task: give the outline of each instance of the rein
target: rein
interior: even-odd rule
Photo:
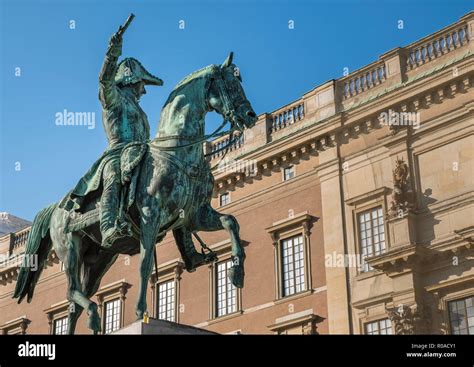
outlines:
[[[180,145],[167,147],[157,147],[161,150],[173,150],[193,146],[198,144],[203,143],[209,139],[223,136],[231,133],[233,129],[228,130],[223,132],[220,132],[228,121],[225,117],[222,122],[216,130],[210,134],[204,136],[192,142]],[[169,136],[154,138],[151,143],[154,144],[161,141],[165,141],[173,139],[180,139],[191,140],[195,137],[190,137],[178,135],[169,135]]]
[[[156,145],[156,143],[173,139],[178,139],[191,140],[191,142],[184,144],[174,146],[164,147],[156,146],[161,150],[166,151],[170,151],[182,148],[190,147],[199,144],[201,144],[210,139],[224,136],[228,134],[229,136],[229,143],[225,146],[204,155],[204,157],[207,157],[222,151],[225,150],[224,154],[217,164],[217,165],[211,168],[211,170],[218,166],[224,158],[235,139],[233,136],[234,127],[226,131],[222,132],[221,131],[229,120],[230,123],[234,115],[235,111],[230,100],[225,80],[222,75],[219,66],[215,70],[219,70],[220,78],[218,79],[212,79],[217,85],[221,99],[224,105],[225,112],[222,123],[219,126],[215,131],[196,140],[192,141],[195,137],[176,135],[172,135],[154,138],[151,143]]]

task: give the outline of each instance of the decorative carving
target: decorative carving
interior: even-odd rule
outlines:
[[[390,206],[389,213],[389,217],[403,217],[409,210],[413,208],[414,202],[413,197],[413,193],[410,186],[409,175],[409,169],[407,163],[403,159],[396,157],[396,167],[393,172],[394,190],[393,188],[392,199]]]
[[[410,306],[402,304],[397,307],[386,309],[388,316],[392,323],[395,334],[400,335],[411,335],[428,333],[431,323],[430,310],[422,305],[414,304]]]
[[[178,262],[178,263],[174,269],[175,280],[179,281],[181,280],[181,276],[184,270],[184,263],[180,262]]]
[[[309,322],[302,325],[302,334],[305,335],[318,335],[317,329],[316,320],[310,320]]]
[[[7,335],[9,334],[14,335],[12,334],[21,335],[25,335],[27,330],[28,326],[31,322],[26,316],[22,316],[5,324],[1,327],[0,328],[0,334]]]

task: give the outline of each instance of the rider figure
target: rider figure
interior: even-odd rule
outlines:
[[[111,37],[109,45],[99,78],[99,97],[103,110],[103,124],[108,141],[108,150],[121,151],[120,147],[124,147],[131,142],[148,142],[150,133],[147,116],[139,104],[140,97],[146,93],[145,85],[152,85],[161,86],[163,81],[149,73],[136,59],[126,58],[117,65],[118,59],[122,52],[122,34],[120,30]],[[102,172],[102,180],[103,190],[100,202],[100,228],[102,235],[102,246],[110,247],[117,238],[129,231],[130,225],[119,218],[119,212],[120,198],[122,186],[120,166],[120,154],[115,154],[104,164]]]

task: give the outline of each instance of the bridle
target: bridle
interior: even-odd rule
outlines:
[[[153,139],[152,143],[160,142],[175,139],[191,140],[189,143],[173,146],[158,146],[159,150],[171,151],[201,144],[210,139],[229,135],[229,143],[223,147],[204,155],[206,157],[213,155],[223,150],[226,150],[225,155],[232,144],[236,139],[234,134],[236,121],[235,116],[235,109],[231,101],[228,85],[227,84],[222,70],[219,66],[213,65],[213,69],[209,77],[210,79],[205,94],[207,100],[212,83],[216,83],[217,88],[220,98],[223,103],[223,120],[219,126],[210,134],[197,138],[194,136],[170,135]],[[231,122],[231,128],[226,131],[221,131],[228,122]],[[214,75],[217,74],[217,79]]]

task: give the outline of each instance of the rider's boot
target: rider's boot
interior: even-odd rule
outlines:
[[[185,269],[189,272],[194,272],[199,263],[203,263],[203,255],[198,253],[195,248],[191,237],[186,234],[182,229],[178,229],[173,231],[179,251],[183,260]]]
[[[196,268],[205,263],[209,262],[208,256],[206,254],[200,253],[197,251],[192,240],[185,241],[184,251],[185,255],[183,258],[185,265],[186,270],[189,272],[195,272]]]
[[[111,247],[115,240],[123,236],[121,230],[117,224],[117,219],[119,207],[120,191],[121,188],[119,176],[106,167],[103,173],[103,191],[100,203],[100,227],[102,235],[102,246],[107,248]]]

